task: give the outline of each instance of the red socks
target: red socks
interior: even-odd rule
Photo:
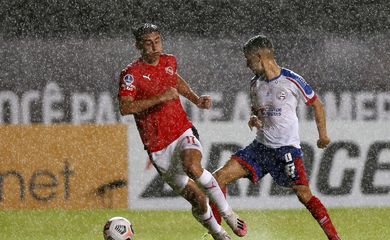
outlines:
[[[334,226],[333,225],[325,207],[324,206],[318,198],[314,196],[312,196],[312,198],[306,203],[306,207],[317,221],[327,236],[329,240],[340,240],[340,239]]]
[[[312,196],[312,198],[306,203],[306,207],[319,224],[327,236],[329,240],[339,240],[341,239],[338,235],[337,231],[333,225],[325,207],[324,206],[318,198],[314,196]],[[220,214],[216,205],[211,201],[210,204],[213,213],[215,218],[220,225],[222,220],[222,219]],[[225,196],[226,198],[226,191],[227,191],[226,187],[221,189]]]

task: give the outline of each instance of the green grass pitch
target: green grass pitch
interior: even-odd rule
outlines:
[[[132,222],[136,233],[133,240],[200,240],[206,231],[195,221],[189,211],[144,211],[122,210],[0,210],[0,239],[25,240],[102,240],[102,228],[107,219],[114,216],[122,216],[127,218]],[[233,239],[258,240],[262,239],[273,240],[309,240],[326,239],[321,229],[307,211],[303,209],[293,210],[242,210],[237,212],[248,222],[248,235],[243,238],[238,238],[229,230]],[[328,210],[342,238],[356,240],[369,240],[390,239],[390,208],[336,208]]]

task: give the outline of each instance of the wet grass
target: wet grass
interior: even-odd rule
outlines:
[[[119,210],[54,210],[0,210],[0,239],[26,240],[95,240],[102,239],[102,229],[106,220],[113,216],[122,216],[127,218],[132,222],[136,234],[134,240],[200,240],[205,231],[192,217],[190,211],[141,211]],[[271,240],[309,240],[326,239],[321,229],[306,210],[302,209],[294,210],[246,210],[238,211],[248,222],[248,235],[240,239],[254,240],[266,239]],[[390,235],[390,208],[341,208],[328,210],[342,238],[347,239],[371,240],[388,239]],[[234,240],[239,238],[232,236]]]

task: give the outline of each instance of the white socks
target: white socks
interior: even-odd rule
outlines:
[[[193,211],[192,212],[194,216],[202,225],[208,229],[210,233],[217,233],[221,231],[222,227],[219,225],[214,216],[212,213],[211,208],[208,204],[208,208],[206,214],[198,215]]]
[[[202,174],[196,181],[204,190],[207,195],[217,206],[222,215],[223,215],[230,209],[225,197],[219,185],[216,180],[210,172],[205,169],[204,169]]]

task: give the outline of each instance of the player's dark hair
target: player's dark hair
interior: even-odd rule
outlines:
[[[258,51],[260,49],[267,49],[271,50],[272,53],[274,50],[272,42],[265,36],[263,35],[258,35],[256,36],[251,38],[244,44],[243,49],[244,53],[249,53]]]
[[[143,24],[137,28],[133,30],[133,34],[136,40],[137,41],[138,41],[142,40],[142,36],[149,33],[156,32],[160,33],[159,27],[157,25],[150,23],[145,23]]]

